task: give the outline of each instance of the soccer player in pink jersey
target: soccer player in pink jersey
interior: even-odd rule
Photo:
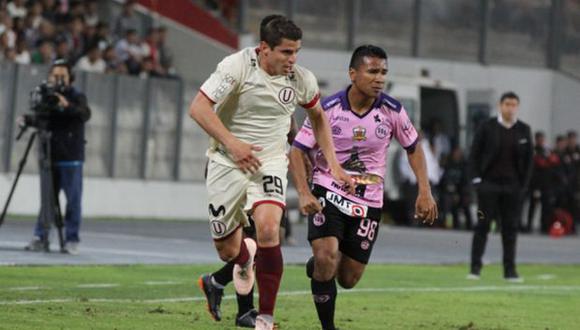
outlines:
[[[393,137],[407,150],[409,162],[417,178],[419,189],[416,205],[416,217],[431,225],[438,216],[437,206],[431,194],[423,151],[415,147],[419,137],[404,108],[399,102],[383,92],[387,73],[387,56],[384,50],[375,46],[368,45],[357,47],[351,58],[349,73],[352,84],[344,90],[324,99],[321,103],[330,124],[337,157],[343,168],[354,178],[357,185],[354,194],[348,191],[333,178],[327,162],[315,140],[310,123],[307,119],[295,139],[290,153],[291,169],[299,196],[300,211],[309,215],[308,236],[314,254],[307,264],[307,273],[311,280],[311,288],[315,305],[323,330],[335,329],[334,320],[335,301],[337,293],[335,277],[342,288],[352,289],[360,279],[367,264],[378,233],[383,196],[383,181],[386,168],[386,152]],[[307,182],[306,161],[312,161],[313,166],[312,191]]]

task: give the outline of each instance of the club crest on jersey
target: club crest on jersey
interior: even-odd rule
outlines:
[[[212,232],[213,232],[215,236],[223,236],[226,231],[226,226],[223,222],[216,220],[214,220],[210,222],[210,228]]]
[[[368,250],[370,246],[370,245],[369,241],[365,240],[366,241],[362,241],[361,244],[361,249],[366,250]]]
[[[364,141],[367,139],[366,134],[366,128],[365,128],[361,126],[357,126],[353,128],[353,141]]]
[[[355,203],[331,191],[326,191],[326,200],[332,203],[336,207],[343,213],[348,216],[355,217],[363,218],[367,216],[368,210],[367,206]]]
[[[342,129],[338,126],[333,126],[331,129],[333,135],[340,135],[342,133]]]
[[[319,212],[320,213],[316,213],[313,217],[313,224],[318,227],[322,226],[325,222],[325,216],[323,213]]]
[[[286,87],[279,91],[278,97],[281,103],[284,104],[288,104],[292,102],[294,100],[295,96],[295,92],[293,88],[291,87]]]
[[[377,126],[375,130],[375,134],[379,139],[383,139],[387,137],[389,132],[388,126],[385,124],[381,124]]]

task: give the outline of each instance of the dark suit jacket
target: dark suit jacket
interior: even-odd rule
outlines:
[[[470,167],[472,178],[481,178],[484,182],[487,176],[499,155],[501,143],[500,134],[501,125],[500,125],[496,116],[482,123],[477,130],[473,140],[470,155]],[[533,147],[530,127],[519,119],[511,129],[515,129],[516,137],[516,149],[515,166],[517,173],[519,182],[522,192],[527,190],[531,177],[533,165]]]

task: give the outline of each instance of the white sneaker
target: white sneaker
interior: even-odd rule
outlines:
[[[274,328],[273,316],[264,314],[261,314],[257,316],[256,321],[255,330],[273,330]]]
[[[233,274],[233,280],[236,291],[238,293],[241,295],[247,295],[252,290],[254,283],[255,279],[254,264],[254,258],[256,254],[257,249],[257,245],[254,240],[249,238],[245,238],[244,241],[248,250],[249,255],[249,259],[245,266],[243,267],[237,264],[234,265]]]
[[[66,253],[73,255],[77,255],[79,254],[78,247],[79,243],[77,242],[67,242],[64,247],[64,248],[63,252]]]
[[[466,276],[467,281],[468,280],[480,280],[480,275],[475,274],[471,273]]]

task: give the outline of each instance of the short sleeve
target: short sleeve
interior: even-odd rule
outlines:
[[[306,118],[303,125],[300,130],[296,136],[292,145],[307,152],[314,148],[316,145],[316,140],[313,132],[312,127],[308,118]]]
[[[306,109],[309,109],[315,106],[318,102],[320,98],[320,95],[317,80],[313,73],[306,69],[302,69],[303,73],[302,82],[300,88],[298,92],[298,101],[299,105]]]
[[[203,84],[199,90],[214,103],[219,103],[225,99],[240,83],[242,74],[242,65],[238,59],[239,55],[238,54],[234,54],[223,59],[217,66],[216,70]]]
[[[418,140],[418,134],[415,128],[411,122],[404,107],[401,107],[401,110],[398,112],[394,112],[394,124],[393,122],[394,130],[394,136],[399,143],[400,143],[402,147],[408,150],[414,148]]]

